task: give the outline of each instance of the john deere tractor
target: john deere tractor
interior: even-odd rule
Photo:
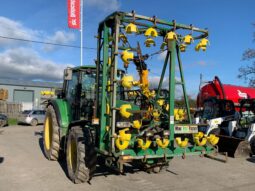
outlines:
[[[197,51],[206,50],[208,31],[189,25],[184,25],[159,19],[155,17],[146,17],[133,13],[115,12],[99,24],[97,39],[97,57],[95,66],[84,66],[73,68],[67,68],[64,73],[64,80],[63,91],[59,99],[52,99],[48,101],[44,126],[44,149],[46,157],[50,160],[60,160],[61,156],[66,156],[68,175],[73,182],[78,183],[90,180],[99,162],[124,173],[126,164],[136,165],[148,171],[158,172],[175,156],[185,157],[189,155],[201,155],[214,153],[218,138],[214,135],[205,137],[198,130],[197,125],[191,124],[191,120],[182,67],[180,52],[184,52],[189,45],[199,39],[199,43],[194,47]],[[175,84],[181,84],[185,101],[185,109],[175,110]],[[150,89],[149,77],[150,69],[161,66],[162,70],[157,88]],[[150,65],[148,58],[163,52],[166,53],[163,65],[156,63]],[[180,72],[180,81],[176,81],[176,72]],[[167,90],[163,89],[163,81],[167,82]],[[148,53],[142,54],[142,50],[146,49]],[[180,70],[175,70],[177,65]],[[138,77],[136,81],[133,76]],[[152,50],[156,52],[150,54]]]

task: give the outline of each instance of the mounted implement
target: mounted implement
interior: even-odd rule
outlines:
[[[97,36],[98,40],[96,67],[86,66],[66,69],[62,98],[48,101],[47,111],[44,128],[44,146],[47,159],[58,160],[61,151],[65,151],[68,169],[68,174],[71,180],[76,183],[87,181],[92,177],[99,157],[104,160],[104,164],[121,172],[125,172],[124,163],[136,164],[149,171],[158,172],[175,156],[185,157],[191,155],[201,155],[213,153],[215,150],[214,146],[217,141],[215,136],[208,139],[199,133],[197,125],[191,124],[191,120],[180,55],[182,45],[189,43],[189,39],[182,35],[188,32],[191,37],[193,31],[198,35],[191,38],[195,40],[201,39],[198,49],[205,50],[207,45],[205,39],[208,35],[208,31],[193,27],[171,22],[139,15],[133,13],[115,12],[100,23]],[[159,84],[155,91],[150,89],[149,76],[149,68],[156,67],[147,63],[148,59],[152,54],[142,54],[142,47],[149,52],[154,45],[157,53],[166,52]],[[182,88],[186,106],[185,111],[174,112],[175,106],[176,64],[179,68],[180,76],[180,84]],[[167,94],[162,88],[164,80],[168,81],[168,89]],[[139,79],[135,81],[133,76],[128,73],[129,70],[137,75]],[[144,44],[142,42],[144,34],[146,38]],[[137,35],[129,35],[133,33]]]

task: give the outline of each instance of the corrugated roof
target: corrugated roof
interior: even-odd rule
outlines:
[[[60,88],[62,87],[62,83],[49,82],[35,81],[16,80],[10,79],[0,79],[0,85],[6,85],[23,86],[38,87],[55,88]]]

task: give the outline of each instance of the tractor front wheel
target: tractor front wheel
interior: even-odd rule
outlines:
[[[43,143],[44,147],[44,152],[46,157],[50,160],[51,160],[55,161],[59,159],[60,142],[59,127],[57,120],[55,111],[53,107],[54,106],[49,105],[46,110],[46,112],[44,124]]]
[[[66,157],[68,173],[70,179],[75,183],[80,183],[89,181],[91,179],[96,168],[97,159],[97,155],[95,150],[94,147],[92,136],[88,128],[83,128],[79,126],[76,126],[71,128],[68,135]]]

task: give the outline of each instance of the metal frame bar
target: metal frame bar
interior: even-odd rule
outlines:
[[[135,15],[135,21],[133,20],[134,15],[130,13],[116,12],[109,16],[102,22],[100,23],[98,31],[98,56],[97,65],[98,83],[99,81],[99,74],[102,73],[102,81],[101,104],[96,106],[102,106],[97,109],[97,114],[100,114],[100,124],[99,151],[112,155],[117,156],[124,155],[115,151],[115,135],[116,109],[117,79],[118,57],[118,51],[124,47],[118,47],[119,33],[123,28],[123,24],[131,22],[131,21],[141,27],[154,27],[160,30],[159,36],[164,36],[166,32],[179,29],[190,30],[202,33],[200,36],[195,37],[195,39],[207,37],[208,35],[208,31],[190,26],[178,24],[174,22],[169,22],[157,19],[156,20],[156,27],[153,18],[141,16],[142,15]],[[174,147],[174,132],[175,124],[174,117],[175,95],[175,85],[177,84],[175,77],[176,57],[177,57],[181,78],[181,83],[184,95],[189,121],[191,124],[191,118],[189,110],[189,106],[184,79],[183,71],[178,43],[178,41],[168,41],[168,48],[163,67],[158,88],[158,91],[156,96],[155,103],[159,97],[168,63],[169,63],[169,111],[168,122],[170,133],[169,137],[170,141],[169,148],[172,153],[170,157],[185,154],[185,150]],[[106,145],[105,141],[106,125],[110,125],[109,138],[109,143]],[[191,154],[200,154],[204,152],[195,150],[198,148],[195,144],[190,151]],[[110,100],[110,115],[105,115],[107,100]],[[108,80],[111,82],[111,87],[109,92],[107,92]],[[156,158],[162,154],[160,152],[152,156],[148,155],[152,158]],[[209,153],[214,149],[211,147],[206,148],[205,152]],[[111,65],[108,64],[109,54],[109,50],[111,57]],[[101,65],[101,55],[103,52],[103,61]],[[141,24],[141,20],[147,21]],[[110,35],[114,38],[110,40]],[[96,101],[99,102],[99,96]],[[99,91],[99,86],[96,90]],[[152,21],[152,24],[148,23]],[[112,34],[109,34],[110,30]]]

